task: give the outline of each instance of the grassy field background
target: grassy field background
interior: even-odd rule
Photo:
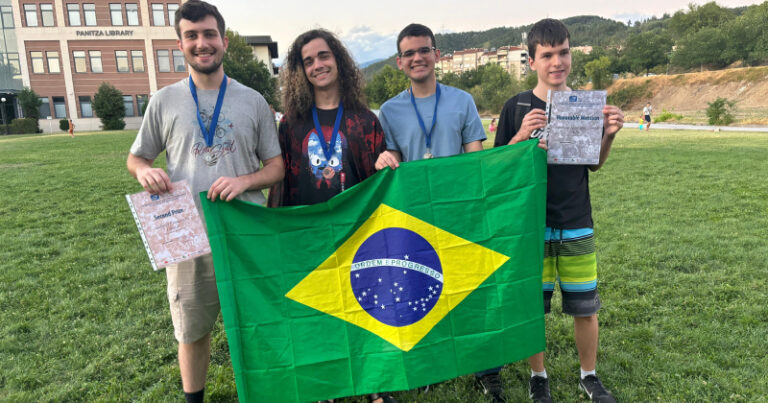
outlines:
[[[620,132],[607,165],[590,177],[598,248],[600,291],[603,303],[598,374],[622,402],[768,401],[768,244],[765,235],[768,224],[768,134],[653,130],[649,133],[628,129]],[[72,139],[65,135],[0,136],[0,185],[0,229],[0,402],[183,401],[171,323],[165,295],[165,275],[152,272],[123,195],[141,190],[125,169],[125,157],[136,132],[83,133]],[[584,401],[577,388],[578,362],[572,339],[572,319],[560,313],[558,298],[547,320],[548,342],[547,368],[556,402]],[[206,392],[210,402],[230,402],[237,398],[225,335],[220,321],[214,333],[212,364]],[[403,402],[484,402],[470,375],[437,385],[429,394],[413,391],[394,393]],[[502,373],[510,402],[527,400],[528,364],[521,362],[508,365]],[[362,398],[349,398],[342,402],[367,401]]]

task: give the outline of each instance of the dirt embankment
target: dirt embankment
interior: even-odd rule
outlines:
[[[639,118],[645,103],[650,101],[654,108],[654,116],[659,116],[663,110],[684,116],[675,122],[684,123],[706,123],[706,110],[709,103],[720,97],[736,102],[734,109],[735,125],[768,125],[768,66],[670,75],[663,75],[616,80],[608,89],[609,94],[630,87],[644,87],[646,96],[634,99],[624,109],[629,121]]]

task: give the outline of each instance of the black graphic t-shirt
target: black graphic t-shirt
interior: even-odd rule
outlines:
[[[283,206],[308,205],[326,201],[375,173],[375,160],[384,147],[382,129],[376,117],[369,111],[359,113],[344,111],[342,118],[337,139],[328,156],[324,153],[320,140],[329,145],[338,109],[328,110],[318,109],[318,117],[322,130],[322,135],[317,132],[311,115],[307,118],[292,125],[285,120],[281,121],[278,134],[286,169],[284,181],[270,191],[270,206]]]

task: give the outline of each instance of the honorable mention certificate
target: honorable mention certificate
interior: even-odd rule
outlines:
[[[606,103],[606,91],[553,91],[551,95],[547,138],[548,152],[548,163],[553,164],[576,165],[594,165],[599,163],[599,159],[604,119],[602,110]]]
[[[184,181],[172,183],[172,192],[152,196],[147,191],[125,196],[127,200],[140,233],[152,267],[156,271],[169,265],[194,258],[211,252],[207,235],[188,184]]]

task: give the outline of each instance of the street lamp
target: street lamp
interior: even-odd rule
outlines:
[[[0,97],[0,101],[2,104],[2,118],[3,124],[5,128],[5,134],[7,135],[9,134],[8,130],[8,126],[6,123],[6,116],[5,105],[6,99],[7,98],[3,97],[1,99]]]

